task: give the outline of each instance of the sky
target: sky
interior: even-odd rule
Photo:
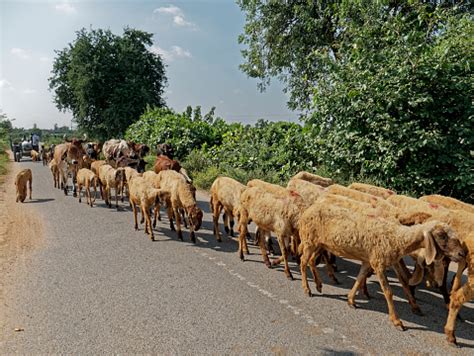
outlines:
[[[32,128],[34,123],[41,128],[52,128],[54,124],[71,126],[71,112],[59,112],[53,102],[53,93],[48,90],[48,83],[56,50],[63,49],[76,38],[76,32],[82,28],[109,29],[114,33],[121,35],[124,27],[131,27],[153,33],[154,44],[149,50],[161,55],[167,67],[168,86],[165,93],[167,105],[180,113],[189,105],[202,107],[202,114],[206,113],[212,106],[216,106],[216,114],[231,122],[253,123],[260,118],[273,121],[286,120],[297,121],[298,114],[287,109],[287,96],[283,92],[283,86],[275,79],[264,94],[257,89],[257,80],[248,77],[238,68],[243,61],[240,51],[244,47],[238,44],[238,36],[242,33],[245,17],[234,0],[142,1],[125,0],[65,1],[22,1],[0,0],[0,108],[16,127]]]

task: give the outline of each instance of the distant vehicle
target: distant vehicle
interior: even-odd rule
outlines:
[[[20,162],[23,157],[31,157],[31,151],[33,148],[31,142],[25,141],[24,141],[19,144],[17,143],[12,144],[12,151],[14,155],[14,158],[16,162]]]

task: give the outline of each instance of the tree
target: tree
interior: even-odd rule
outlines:
[[[459,13],[455,9],[435,8],[420,4],[414,4],[410,11],[386,13],[377,4],[360,16],[362,25],[344,21],[347,41],[342,42],[339,51],[340,61],[335,62],[330,58],[321,56],[320,60],[328,69],[325,74],[318,77],[318,84],[314,89],[314,99],[312,115],[305,120],[313,129],[314,139],[319,142],[315,151],[326,166],[352,177],[368,177],[377,182],[400,191],[407,191],[417,194],[439,193],[473,201],[474,176],[472,170],[474,163],[474,112],[471,100],[474,95],[473,69],[474,65],[474,24],[470,15]]]
[[[285,84],[285,90],[290,96],[288,104],[291,109],[310,110],[314,88],[321,73],[326,71],[325,64],[321,62],[320,55],[329,56],[336,62],[342,58],[339,54],[341,44],[347,40],[344,22],[349,22],[355,25],[361,25],[364,21],[361,16],[371,8],[373,1],[333,0],[289,0],[285,1],[271,0],[236,0],[246,16],[243,34],[239,35],[239,42],[247,47],[241,51],[245,61],[239,68],[250,77],[260,79],[258,86],[262,92],[270,83],[271,78],[277,78]],[[376,1],[382,17],[392,12],[403,13],[412,11],[412,3],[419,3],[423,1],[390,0]],[[469,11],[472,6],[469,1],[457,0],[431,0],[432,6],[451,7],[459,3],[464,5],[458,7],[458,11]]]
[[[49,79],[50,90],[54,91],[54,101],[59,110],[72,112],[75,121],[79,127],[93,137],[104,139],[123,135],[127,127],[138,119],[148,105],[159,107],[163,107],[165,103],[163,97],[164,88],[167,82],[165,74],[165,67],[160,56],[148,50],[148,46],[152,45],[152,34],[134,29],[126,28],[122,36],[115,35],[109,30],[89,30],[83,29],[78,31],[75,41],[62,50],[56,52],[57,56],[54,61],[52,75]]]

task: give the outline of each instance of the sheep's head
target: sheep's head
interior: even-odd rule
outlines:
[[[198,231],[200,229],[202,222],[203,217],[203,213],[201,209],[196,206],[194,206],[189,209],[188,210],[188,216],[190,225],[192,226],[194,231]]]
[[[437,258],[437,254],[440,253],[446,256],[455,262],[459,262],[465,258],[466,254],[456,234],[450,226],[444,223],[434,221],[428,224],[428,228],[424,231],[424,235],[426,252],[426,262],[429,266]]]

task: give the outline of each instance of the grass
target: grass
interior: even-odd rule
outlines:
[[[5,141],[1,140],[0,141],[0,175],[5,175],[7,172],[7,164],[9,160],[6,150],[8,146]]]

